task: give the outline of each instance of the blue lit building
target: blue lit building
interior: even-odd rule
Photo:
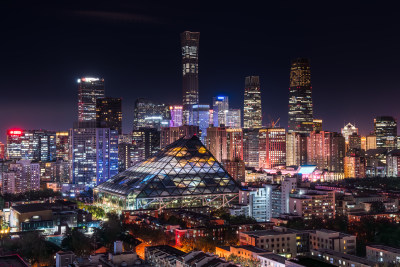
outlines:
[[[118,131],[107,128],[73,128],[71,132],[72,164],[72,169],[73,183],[93,187],[105,181],[118,173]]]
[[[207,134],[207,128],[209,127],[210,121],[210,106],[208,105],[202,105],[198,104],[200,105],[193,105],[192,110],[193,108],[193,125],[198,126],[199,126],[199,130],[201,131],[201,136],[200,138],[203,143],[205,142]]]
[[[214,127],[218,127],[222,125],[226,125],[226,114],[229,110],[229,100],[228,96],[216,96],[218,97],[213,97],[213,123]]]

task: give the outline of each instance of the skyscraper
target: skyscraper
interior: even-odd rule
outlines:
[[[103,98],[105,95],[104,83],[104,79],[83,77],[83,78],[78,79],[78,123],[93,123],[93,128],[96,121],[96,102],[97,98]]]
[[[137,130],[141,128],[155,128],[159,130],[163,127],[168,127],[171,119],[171,115],[170,108],[168,105],[161,103],[156,103],[148,99],[144,98],[138,98],[135,102],[133,127],[133,130]]]
[[[111,130],[108,128],[73,128],[70,133],[71,139],[72,161],[72,167],[73,183],[92,187],[110,178],[118,173],[118,132],[115,130]]]
[[[385,148],[389,150],[396,149],[397,143],[397,124],[396,119],[390,116],[379,116],[374,119],[374,128],[376,139],[376,147],[379,148]]]
[[[24,159],[38,161],[52,161],[56,159],[56,132],[52,131],[42,130],[31,130],[11,129],[7,131],[7,155],[8,159]]]
[[[226,112],[225,121],[226,119],[225,123],[226,127],[237,128],[241,128],[241,110],[239,109],[229,109],[227,113]]]
[[[260,169],[264,168],[268,169],[277,167],[278,166],[286,166],[286,130],[283,128],[270,128],[266,129],[259,129],[259,167]]]
[[[244,128],[248,129],[253,128],[257,129],[262,127],[262,117],[261,98],[260,85],[259,76],[249,76],[245,78],[244,106],[244,111],[243,115],[244,119]]]
[[[207,128],[209,127],[210,123],[210,114],[209,116],[210,110],[210,106],[205,104],[200,104],[198,105],[193,105],[193,125],[197,126],[199,127],[200,135],[200,139],[204,144],[206,139],[207,133]]]
[[[229,109],[229,100],[228,96],[220,96],[216,97],[213,97],[213,122],[214,127],[225,126],[226,124],[226,116]]]
[[[115,98],[108,97],[104,98],[98,98],[96,102],[96,128],[109,128],[118,131],[119,134],[122,134],[122,107],[121,103],[122,99],[120,98]]]
[[[198,79],[198,62],[199,42],[200,32],[195,32],[186,31],[181,34],[182,62],[183,72],[183,124],[189,124],[191,113],[192,105],[199,104]]]
[[[298,58],[292,62],[290,74],[289,103],[289,113],[288,132],[309,133],[313,130],[313,110],[312,95],[311,76],[310,65],[308,59],[302,58]]]
[[[349,141],[349,135],[350,137],[353,133],[358,134],[358,128],[356,128],[353,124],[349,123],[348,124],[344,126],[345,127],[341,129],[341,132],[342,134],[345,138],[346,143],[350,142]]]
[[[169,125],[171,127],[177,127],[182,126],[182,106],[179,105],[169,106],[171,117],[171,119]]]
[[[259,131],[258,129],[243,129],[243,135],[244,159],[246,167],[251,167],[258,168],[259,164],[259,141],[258,137]]]

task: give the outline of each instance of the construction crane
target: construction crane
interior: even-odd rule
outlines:
[[[280,120],[280,118],[278,118],[275,122],[269,114],[268,117],[270,121],[271,128],[275,128],[275,127]]]

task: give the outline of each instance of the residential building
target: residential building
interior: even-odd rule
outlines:
[[[343,253],[334,251],[329,249],[320,249],[314,250],[313,248],[310,252],[312,257],[323,262],[325,262],[331,264],[335,266],[340,266],[347,267],[345,266],[358,267],[374,267],[378,265],[372,261],[359,257],[356,256]]]
[[[307,220],[317,217],[324,219],[330,219],[335,217],[335,191],[308,190],[300,189],[296,193],[290,194],[289,201],[289,213],[295,215],[300,216]]]
[[[366,248],[366,256],[368,260],[381,264],[391,264],[395,265],[395,266],[400,264],[400,249],[382,245],[367,245]]]
[[[390,177],[400,177],[400,150],[398,149],[394,149],[388,153],[386,158],[387,170],[387,176]]]
[[[325,229],[321,229],[319,230],[315,230],[309,231],[310,239],[309,237],[310,243],[310,249],[318,250],[319,249],[329,249],[334,251],[343,253],[348,254],[356,254],[356,236],[334,231],[329,230]]]

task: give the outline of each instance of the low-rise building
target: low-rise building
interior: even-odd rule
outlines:
[[[266,230],[246,232],[239,233],[239,241],[241,245],[249,245],[268,250],[274,253],[287,256],[289,257],[293,257],[297,255],[297,245],[296,243],[297,231],[283,227],[275,227],[271,230]]]
[[[312,249],[310,252],[311,257],[327,263],[329,263],[336,266],[351,267],[374,267],[378,265],[374,262],[365,258],[362,258],[357,256],[346,254],[328,249],[320,249],[316,250]]]
[[[176,267],[177,265],[177,259],[185,255],[186,253],[173,247],[165,245],[161,245],[159,246],[154,246],[146,247],[145,250],[145,260],[150,264],[153,266],[164,267]]]
[[[199,267],[239,267],[239,266],[230,262],[227,262],[224,258],[220,258],[217,256],[213,254],[200,251],[192,251],[183,256],[182,256],[176,260],[176,267],[190,267],[194,266]]]
[[[318,250],[319,249],[329,249],[337,252],[341,252],[347,254],[356,254],[356,236],[346,234],[339,232],[323,229],[308,232],[310,235],[309,241],[310,239],[310,249]]]
[[[366,246],[366,255],[367,259],[373,261],[377,263],[392,264],[397,265],[395,266],[400,265],[400,249],[382,245],[370,245]]]
[[[239,257],[241,257],[247,259],[257,259],[257,256],[262,254],[271,253],[270,251],[255,247],[256,246],[247,245],[244,245],[240,246],[224,246],[216,247],[216,251],[215,253],[220,257],[229,258],[229,256],[233,255]]]

